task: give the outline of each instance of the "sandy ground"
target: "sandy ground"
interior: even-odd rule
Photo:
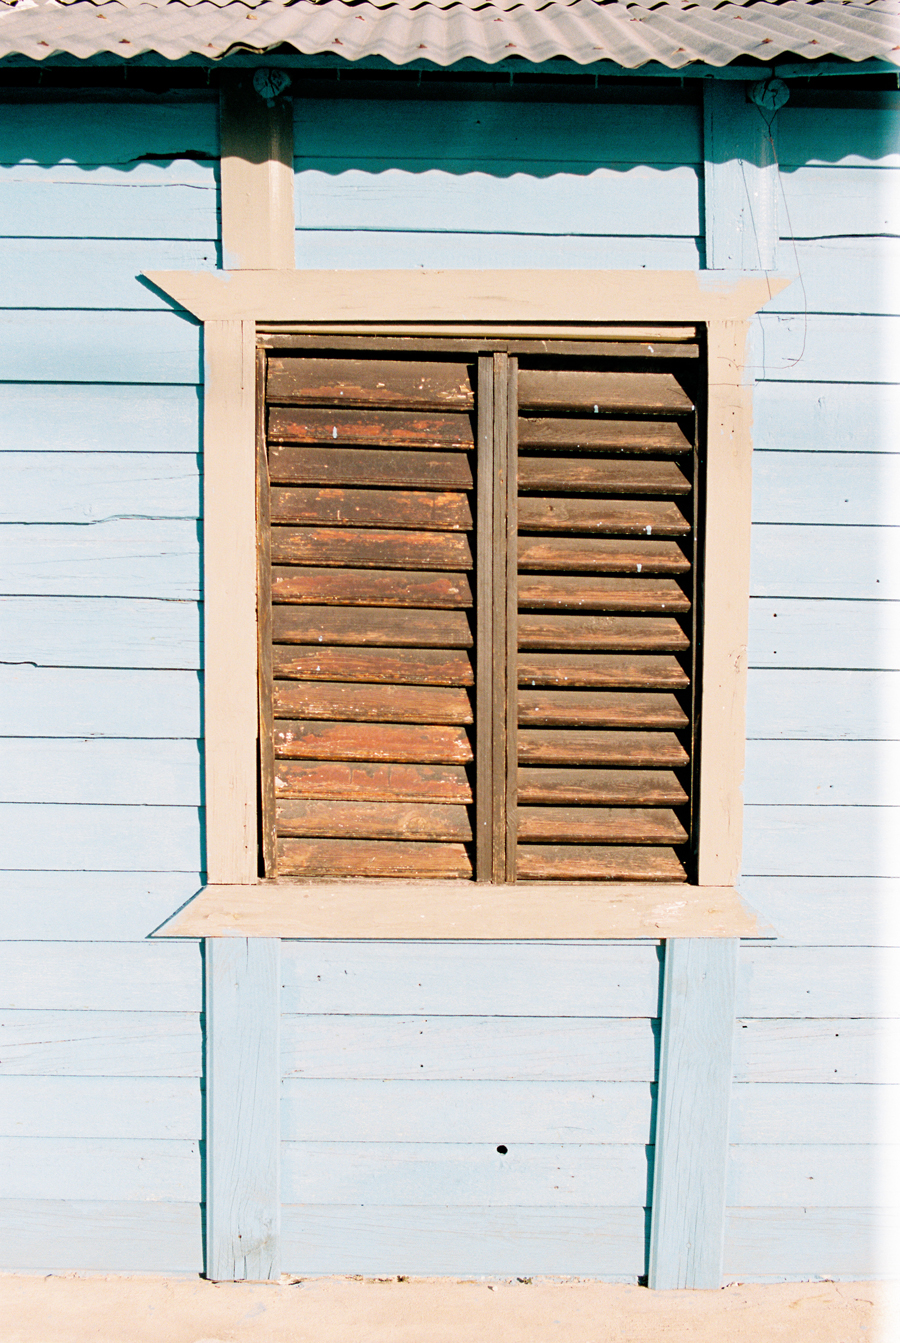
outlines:
[[[158,1277],[0,1276],[0,1340],[4,1343],[782,1343],[899,1343],[896,1292],[874,1282],[828,1282],[730,1286],[719,1291],[651,1293],[645,1288],[579,1281],[469,1282],[442,1279],[382,1280],[338,1278],[284,1280],[279,1284],[220,1284]]]

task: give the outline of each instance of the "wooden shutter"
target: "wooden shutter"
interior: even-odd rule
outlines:
[[[696,525],[695,520],[697,461],[693,387],[697,377],[695,347],[670,360],[520,360],[518,387],[517,853],[516,877],[527,880],[685,880],[691,823],[689,806],[694,712]]]
[[[263,847],[266,874],[299,877],[465,878],[472,876],[472,654],[471,593],[475,401],[471,362],[464,356],[398,358],[278,353],[262,356],[266,362],[265,429],[260,446]]]

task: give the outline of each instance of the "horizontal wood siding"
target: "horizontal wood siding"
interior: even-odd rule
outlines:
[[[777,114],[776,137],[784,187],[778,264],[801,276],[757,319],[752,346],[755,377],[754,523],[743,893],[780,933],[775,945],[741,949],[725,1258],[725,1278],[768,1280],[817,1276],[876,1276],[889,1271],[883,1255],[890,1235],[881,1205],[897,1193],[885,1156],[874,1144],[895,1139],[898,1027],[896,898],[900,863],[897,761],[900,630],[896,629],[900,493],[894,413],[900,391],[895,357],[900,295],[896,285],[898,113],[896,94],[870,108],[829,106],[827,94],[817,93]]]
[[[200,886],[203,861],[200,755],[200,332],[195,320],[177,312],[138,277],[143,269],[215,266],[218,239],[216,105],[149,104],[9,104],[0,131],[0,372],[5,431],[0,457],[4,483],[0,528],[4,660],[0,752],[6,789],[0,796],[2,872],[0,1050],[5,1096],[0,1144],[6,1173],[0,1205],[0,1265],[4,1270],[201,1272],[202,968],[198,945],[146,942],[147,935]]]

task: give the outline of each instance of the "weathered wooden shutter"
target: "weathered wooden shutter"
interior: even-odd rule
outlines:
[[[470,363],[464,358],[313,357],[283,353],[266,358],[266,429],[261,448],[262,586],[271,592],[261,620],[262,750],[274,757],[263,765],[263,846],[266,874],[302,877],[404,877],[463,878],[472,876],[472,664],[471,589],[475,395]]]
[[[692,387],[696,382],[696,347],[672,347],[677,358],[585,361],[521,360],[518,372],[518,589],[517,878],[528,880],[685,880],[690,827],[689,805],[694,709],[696,635],[692,581],[696,572],[696,431]]]

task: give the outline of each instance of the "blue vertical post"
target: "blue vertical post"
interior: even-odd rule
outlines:
[[[280,939],[231,937],[205,940],[206,1094],[206,1277],[215,1280],[272,1280],[280,1275],[280,1160]]]
[[[663,1002],[648,1286],[659,1289],[720,1287],[722,1273],[737,953],[737,939],[672,939],[665,943]]]

